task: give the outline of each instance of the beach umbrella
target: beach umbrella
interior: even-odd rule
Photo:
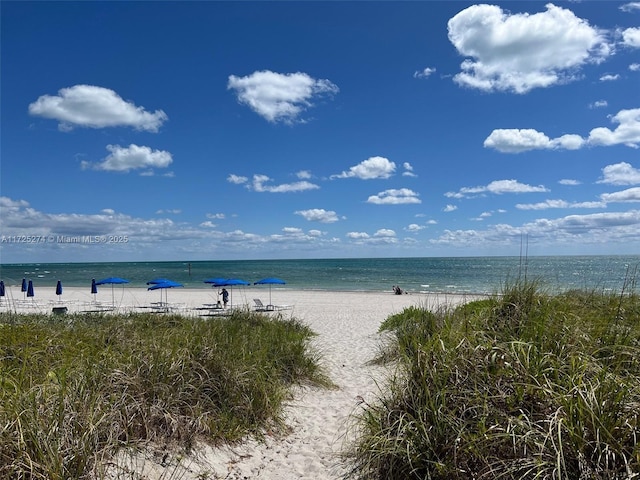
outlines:
[[[92,279],[91,290],[91,294],[95,295],[94,296],[94,302],[96,302],[96,295],[98,291],[97,289],[96,280],[94,279]]]
[[[269,285],[269,305],[272,305],[271,294],[271,289],[272,285],[283,285],[287,283],[283,280],[275,277],[270,277],[254,282],[254,285]]]
[[[115,307],[114,285],[119,284],[124,284],[129,283],[129,281],[125,279],[118,277],[109,277],[96,282],[96,285],[101,285],[110,284],[112,287],[112,305]]]
[[[149,285],[148,290],[152,290],[161,289],[161,302],[162,300],[162,290],[165,290],[165,301],[168,303],[167,289],[179,287],[183,287],[183,285],[174,281],[166,279],[161,279],[164,281],[151,281],[146,283]]]
[[[26,294],[27,297],[34,297],[34,289],[32,280],[29,280]]]
[[[24,294],[26,294],[27,290],[27,282],[25,278],[22,279],[21,291]],[[24,295],[23,296],[24,298]]]
[[[1,298],[5,296],[5,286],[4,281],[0,281],[0,301],[3,299]]]
[[[213,283],[213,286],[222,287],[229,286],[231,291],[230,294],[230,302],[231,308],[233,305],[233,286],[244,285],[250,285],[250,283],[240,279],[234,278],[229,278],[225,279],[222,279],[222,281]]]
[[[59,302],[60,301],[63,290],[62,285],[60,280],[57,281],[56,290],[56,294],[59,298]]]

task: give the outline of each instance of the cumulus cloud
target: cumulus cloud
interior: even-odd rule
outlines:
[[[640,48],[640,28],[634,28],[628,28],[622,31],[622,35],[623,43],[626,46],[634,48]]]
[[[447,213],[452,212],[458,209],[458,207],[454,205],[450,204],[447,204],[443,210],[443,211]]]
[[[622,191],[611,193],[603,194],[599,197],[605,202],[610,203],[633,203],[640,202],[640,187],[634,187]]]
[[[550,4],[546,4],[546,11],[533,14],[526,13],[511,14],[497,6],[484,4],[467,7],[448,21],[448,35],[451,42],[462,56],[467,57],[460,66],[462,71],[453,78],[459,85],[489,91],[508,91],[523,94],[535,88],[542,88],[574,80],[577,70],[586,63],[600,61],[612,52],[603,33],[590,25],[586,20],[576,17],[572,11]]]
[[[308,221],[311,221],[323,223],[333,223],[339,220],[338,216],[335,211],[330,211],[323,209],[310,209],[306,210],[302,210],[296,211],[294,213],[301,216]]]
[[[451,198],[466,198],[488,193],[494,194],[517,193],[533,193],[548,192],[547,188],[541,185],[537,186],[533,186],[521,183],[513,179],[508,179],[506,180],[501,180],[493,181],[484,186],[468,187],[463,187],[457,192],[449,192],[445,193],[445,196]]]
[[[419,194],[407,188],[403,188],[401,189],[389,189],[369,197],[367,203],[392,205],[407,204],[420,204],[421,200],[418,198]]]
[[[351,167],[348,171],[343,171],[342,173],[333,175],[330,178],[334,179],[339,178],[357,178],[365,180],[376,179],[386,179],[392,176],[396,169],[395,163],[384,157],[376,156],[363,161],[359,164]]]
[[[248,182],[248,177],[235,175],[236,174],[231,174],[227,177],[227,181],[230,183],[237,184],[244,184]]]
[[[640,63],[634,63],[629,65],[629,70],[636,72],[636,71],[640,71]]]
[[[522,210],[544,210],[551,209],[584,208],[602,208],[607,206],[604,202],[568,202],[564,200],[558,200],[560,199],[552,200],[550,199],[542,202],[531,204],[516,204],[516,208]]]
[[[484,142],[484,147],[494,149],[504,153],[519,153],[532,150],[576,150],[588,146],[603,146],[624,145],[637,149],[640,145],[640,108],[623,110],[610,117],[612,123],[620,124],[614,130],[604,127],[593,128],[586,139],[576,134],[567,134],[552,140],[546,135],[533,129],[494,129]]]
[[[406,170],[401,174],[404,176],[412,177],[416,177],[417,176],[413,171],[414,169],[412,165],[408,162],[404,162],[403,165],[404,170]]]
[[[600,183],[616,185],[635,185],[640,184],[640,170],[625,162],[621,162],[619,163],[606,166],[602,169],[603,177],[596,183]]]
[[[364,232],[349,232],[346,234],[347,238],[357,240],[367,239],[371,237],[368,233]]]
[[[424,229],[427,227],[422,225],[421,225],[413,223],[414,224],[410,224],[406,227],[405,228],[406,231],[414,233]]]
[[[153,132],[157,132],[161,126],[169,117],[160,109],[152,113],[128,101],[123,100],[115,91],[106,88],[89,85],[77,85],[72,87],[60,89],[57,96],[47,95],[42,95],[34,102],[30,104],[28,108],[31,115],[57,120],[61,130],[69,130],[76,126],[94,128],[116,127],[123,126]]]
[[[575,150],[579,149],[585,144],[585,140],[578,135],[564,135],[555,139],[551,139],[543,133],[532,129],[497,129],[492,131],[484,142],[484,147],[494,149],[504,153],[519,153],[531,150],[546,149],[562,149]]]
[[[274,185],[270,185],[271,178],[265,175],[257,174],[253,176],[253,180],[251,187],[255,192],[283,193],[298,192],[319,189],[319,186],[310,182],[303,180],[297,182]]]
[[[618,74],[605,74],[600,77],[600,81],[604,82],[611,81],[615,81],[620,79],[620,75]]]
[[[127,147],[122,147],[119,145],[107,145],[110,154],[101,161],[96,163],[88,162],[82,162],[82,168],[118,172],[128,172],[131,170],[142,169],[165,168],[169,166],[173,160],[170,152],[158,150],[153,150],[149,147],[132,144]]]
[[[256,113],[272,123],[282,122],[288,124],[298,123],[304,121],[301,116],[308,108],[312,107],[315,100],[326,95],[333,95],[339,92],[339,88],[327,79],[315,79],[305,73],[300,72],[285,74],[265,70],[255,72],[245,77],[229,76],[227,88],[235,92],[239,102],[246,105]]]
[[[573,179],[562,179],[557,182],[562,185],[572,186],[576,186],[581,184],[582,183],[577,180]]]
[[[612,122],[619,124],[614,130],[604,127],[594,128],[589,135],[588,142],[592,145],[609,146],[622,144],[637,149],[640,145],[640,107],[635,109],[621,110],[615,115],[610,117]]]

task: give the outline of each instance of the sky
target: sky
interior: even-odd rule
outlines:
[[[351,1],[40,2],[1,1],[1,25],[0,263],[462,256],[640,254],[640,2],[594,1],[579,2]]]

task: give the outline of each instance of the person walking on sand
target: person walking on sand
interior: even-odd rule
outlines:
[[[221,291],[223,303],[224,308],[226,308],[228,303],[229,298],[229,294],[227,290],[224,287]]]

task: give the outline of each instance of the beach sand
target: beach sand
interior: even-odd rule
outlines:
[[[321,353],[321,363],[337,388],[295,387],[293,397],[284,410],[289,433],[277,436],[267,435],[264,441],[249,439],[239,445],[214,448],[199,444],[191,457],[186,458],[151,449],[136,455],[124,455],[117,460],[119,467],[112,470],[113,478],[125,478],[154,480],[163,478],[198,479],[304,479],[325,480],[341,478],[345,471],[338,455],[349,437],[350,415],[362,408],[362,402],[369,402],[379,396],[378,382],[384,383],[385,368],[367,364],[376,354],[380,345],[379,325],[389,316],[411,305],[435,309],[442,305],[453,306],[472,300],[476,297],[461,295],[393,295],[390,287],[388,292],[336,292],[295,290],[287,288],[272,288],[271,295],[273,304],[287,304],[290,308],[269,315],[292,316],[302,321],[319,335],[313,339],[313,347]],[[51,311],[54,306],[66,305],[69,312],[91,310],[94,298],[87,289],[65,288],[60,302],[53,287],[36,290],[35,306],[24,306],[18,286],[19,311]],[[194,309],[217,301],[216,290],[172,288],[167,291],[168,302],[177,306],[178,311],[194,315],[204,311]],[[160,300],[160,292],[139,288],[115,286],[112,294],[119,311],[141,310]],[[253,308],[253,298],[260,298],[265,304],[269,303],[269,287],[253,286],[233,289],[232,298],[234,307]],[[108,304],[112,301],[111,288],[102,287],[96,298]],[[5,298],[2,312],[8,309]]]

